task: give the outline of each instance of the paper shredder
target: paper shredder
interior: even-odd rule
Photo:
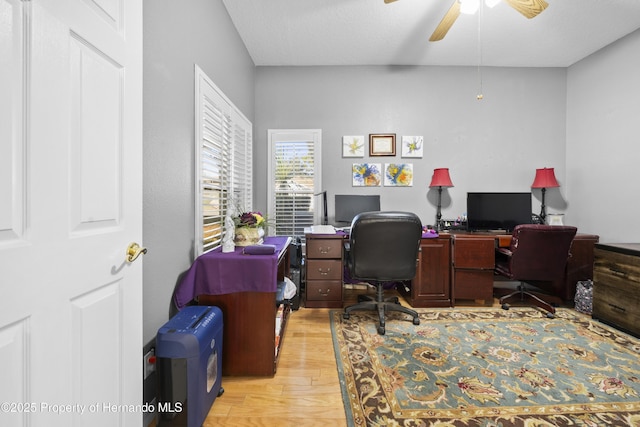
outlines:
[[[159,417],[159,426],[201,427],[215,399],[225,391],[221,388],[222,370],[223,316],[220,308],[213,306],[189,306],[184,308],[159,329],[156,338],[156,360],[159,388],[159,394],[157,410]]]

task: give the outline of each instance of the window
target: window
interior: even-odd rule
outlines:
[[[196,256],[221,246],[223,232],[224,220],[229,208],[235,205],[252,210],[252,125],[211,81],[197,65],[195,71],[196,97],[195,116],[196,140]]]
[[[276,228],[270,230],[271,234],[298,237],[304,237],[304,228],[319,222],[320,209],[318,207],[317,193],[321,193],[321,130],[268,130],[268,137],[270,157],[268,168],[268,175],[270,179],[268,191],[268,213],[270,221]]]

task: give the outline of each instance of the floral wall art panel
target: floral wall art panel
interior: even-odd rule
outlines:
[[[343,152],[343,157],[364,157],[364,147],[365,145],[364,140],[364,136],[343,136],[342,142]]]
[[[384,185],[387,186],[413,186],[413,164],[409,163],[391,163],[385,164]]]
[[[401,157],[422,158],[423,156],[423,150],[424,136],[402,136],[401,153]]]
[[[352,182],[354,187],[375,187],[381,185],[381,164],[377,163],[354,163],[352,166]]]

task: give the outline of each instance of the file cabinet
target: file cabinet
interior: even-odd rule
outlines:
[[[343,302],[343,255],[344,235],[340,234],[306,234],[306,258],[305,267],[306,271],[305,302],[305,307],[316,308],[342,308]]]

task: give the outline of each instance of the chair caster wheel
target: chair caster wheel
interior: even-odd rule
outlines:
[[[505,303],[501,305],[502,309],[507,310],[509,310],[510,306],[509,304]]]
[[[222,387],[221,387],[218,392],[217,397],[220,397],[224,392],[224,388]]]
[[[350,318],[350,314],[348,313],[343,313],[343,319],[348,320]]]
[[[385,327],[383,326],[379,326],[377,329],[378,333],[381,335],[385,335]]]
[[[413,324],[415,325],[419,325],[420,323],[420,319],[416,317],[414,318],[413,319]]]
[[[547,312],[546,317],[551,319],[555,318],[555,315],[553,313],[549,312]]]

